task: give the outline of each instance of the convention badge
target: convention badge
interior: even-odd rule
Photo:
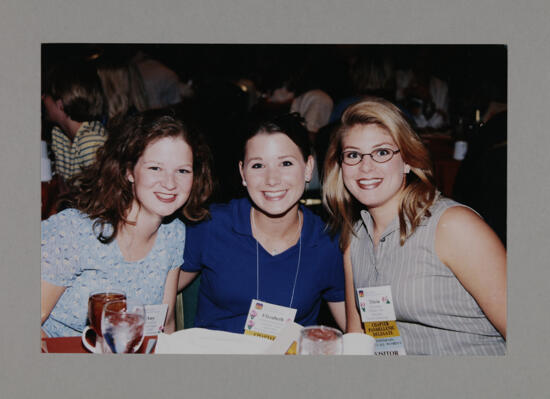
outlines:
[[[244,334],[258,336],[272,340],[275,340],[278,334],[285,325],[286,321],[293,321],[296,315],[297,309],[272,304],[254,299],[253,298],[244,327]]]
[[[377,286],[379,287],[357,288],[357,294],[360,311],[366,334],[370,335],[376,340],[375,349],[375,355],[405,355],[404,345],[397,326],[395,312],[391,290],[391,286]]]
[[[391,286],[381,286],[377,287],[360,288],[357,291],[361,315],[362,322],[383,321],[387,321],[396,320],[393,304],[393,299],[391,293]]]
[[[164,331],[164,324],[168,308],[168,304],[160,304],[156,305],[145,305],[145,315],[144,336],[156,335],[159,333]]]

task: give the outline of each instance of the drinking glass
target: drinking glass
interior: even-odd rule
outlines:
[[[107,302],[126,299],[126,294],[120,290],[113,289],[109,290],[94,291],[90,293],[88,303],[88,324],[82,333],[82,342],[85,347],[92,352],[97,353],[101,353],[103,350],[103,340],[101,326],[101,320],[103,308]],[[93,345],[87,340],[87,332],[92,329],[95,334],[95,344]]]
[[[343,353],[343,345],[342,332],[334,328],[323,326],[310,326],[302,329],[299,339],[298,347],[300,355],[335,355]]]
[[[145,312],[144,306],[140,302],[133,300],[119,300],[106,303],[103,310],[102,317],[101,326],[104,342],[104,352],[121,353],[135,353],[142,344],[144,336]]]

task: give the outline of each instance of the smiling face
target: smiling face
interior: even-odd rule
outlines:
[[[298,146],[286,135],[282,133],[259,133],[248,140],[246,144],[244,161],[239,163],[240,172],[251,199],[261,212],[270,216],[279,216],[285,214],[291,209],[298,206],[298,202],[304,191],[306,181],[310,180],[313,168],[313,159],[311,155],[306,162]]]
[[[365,155],[360,163],[352,166],[342,163],[342,175],[345,186],[354,197],[370,211],[381,209],[380,210],[397,213],[400,196],[405,184],[405,174],[410,171],[410,167],[403,161],[399,152],[396,152],[390,160],[384,163],[377,163],[369,155]],[[372,153],[378,150],[380,154],[384,154],[384,149],[395,151],[399,149],[392,138],[383,127],[374,124],[355,125],[342,136],[342,151],[355,151],[360,154]],[[358,155],[352,153],[352,157]]]
[[[134,184],[134,205],[141,205],[139,217],[152,217],[160,220],[165,216],[169,216],[185,204],[191,191],[193,180],[193,156],[191,148],[182,137],[163,137],[149,144],[131,172],[126,173],[128,180]]]

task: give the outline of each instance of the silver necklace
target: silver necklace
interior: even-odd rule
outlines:
[[[255,213],[254,208],[252,208],[251,215],[251,225],[252,223],[253,230],[258,230],[255,224]],[[301,215],[299,211],[298,212],[298,228],[296,234],[301,234]],[[271,255],[276,255],[283,252],[277,249],[270,250],[266,249]]]
[[[298,210],[299,224],[298,222],[299,230],[299,236],[298,240],[299,246],[298,260],[297,265],[292,291],[291,297],[289,305],[291,309],[292,305],[295,292],[295,289],[301,261],[301,248],[302,250],[301,241],[301,215]],[[256,255],[257,265],[256,263],[257,269],[257,288],[256,299],[260,301],[259,290],[259,245],[258,241],[254,236],[256,243]],[[255,229],[254,216],[254,209],[252,209],[252,216],[251,220],[253,228]]]

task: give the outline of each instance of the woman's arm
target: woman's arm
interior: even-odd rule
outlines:
[[[164,294],[163,299],[163,303],[168,304],[167,316],[166,317],[164,332],[169,334],[174,332],[176,327],[175,316],[175,311],[177,288],[179,272],[179,267],[170,271],[167,276],[165,286]]]
[[[342,331],[345,331],[346,325],[346,313],[345,304],[344,300],[339,302],[326,302],[329,308],[332,315],[338,326]]]
[[[344,252],[344,266],[345,288],[345,293],[346,333],[355,332],[363,332],[360,315],[356,305],[355,297],[355,293],[350,252],[349,253],[349,246]]]
[[[48,282],[41,280],[41,324],[43,324],[49,316],[59,299],[64,292],[66,287],[61,286],[57,286]],[[45,334],[42,329],[42,336],[46,335]]]
[[[474,212],[467,208],[458,206],[450,208],[444,212],[439,221],[436,232],[435,246],[436,252],[441,261],[449,267],[464,287],[474,298],[487,317],[504,338],[506,338],[506,251],[498,237],[486,223]]]
[[[199,272],[190,272],[184,271],[180,269],[177,287],[177,292],[181,291],[188,285],[193,281]]]

